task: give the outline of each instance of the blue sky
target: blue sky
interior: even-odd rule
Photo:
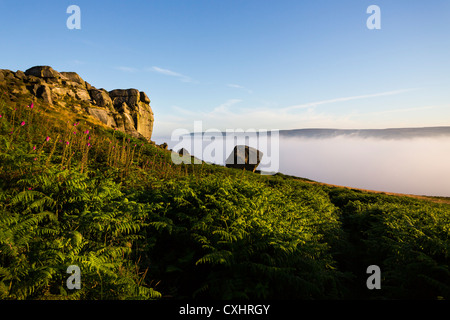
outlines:
[[[193,121],[203,120],[203,129],[283,129],[328,127],[337,128],[373,128],[450,125],[450,0],[421,1],[349,0],[336,1],[330,0],[289,1],[243,0],[69,1],[24,1],[0,0],[0,69],[25,70],[35,65],[49,65],[59,71],[74,71],[98,89],[135,88],[148,93],[155,116],[154,136],[169,135],[176,128],[193,129]],[[370,30],[366,27],[367,7],[374,4],[381,8],[381,30]],[[73,3],[81,8],[81,30],[68,30],[66,8]]]

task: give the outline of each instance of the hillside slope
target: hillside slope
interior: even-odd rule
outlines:
[[[6,93],[0,103],[0,299],[258,299],[433,299],[450,298],[449,244],[450,206],[420,199],[374,193],[315,184],[279,174],[270,176],[203,163],[174,165],[171,160],[171,153],[149,142],[115,130],[63,108],[52,109],[42,100],[25,101],[26,95],[10,99],[11,93]],[[378,265],[381,270],[381,290],[369,290],[366,285],[369,265]],[[81,289],[70,289],[67,285],[67,267],[77,265],[81,271]]]

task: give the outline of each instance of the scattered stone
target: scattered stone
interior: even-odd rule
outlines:
[[[183,148],[179,150],[178,153],[179,155],[184,156],[190,156],[190,153],[184,148]]]

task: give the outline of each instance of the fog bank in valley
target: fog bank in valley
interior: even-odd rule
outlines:
[[[390,140],[369,138],[355,138],[335,137],[337,138],[322,139],[282,138],[280,142],[280,172],[327,183],[365,189],[421,195],[450,196],[450,137],[399,139]]]
[[[279,172],[290,175],[306,178],[320,182],[357,188],[381,191],[420,195],[443,196],[450,197],[450,136],[424,137],[417,137],[409,139],[393,139],[371,138],[341,136],[321,138],[299,137],[287,137],[280,134],[279,143]],[[229,150],[224,149],[222,159],[217,162],[217,157],[213,159],[203,152],[206,146],[212,143],[203,141],[203,149],[193,150],[194,143],[186,143],[185,148],[195,156],[209,162],[214,162],[223,165]],[[156,143],[168,142],[169,148],[178,151],[179,141],[173,141],[169,139],[159,138]],[[259,147],[269,158],[270,154],[264,146]],[[219,146],[224,144],[219,138],[215,143]]]

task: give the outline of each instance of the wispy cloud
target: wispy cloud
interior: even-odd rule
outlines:
[[[301,113],[281,112],[277,109],[259,107],[255,108],[236,107],[245,101],[239,99],[230,99],[208,111],[200,112],[193,112],[190,110],[179,107],[173,107],[174,113],[169,114],[164,118],[169,121],[171,125],[178,124],[171,129],[184,128],[188,130],[192,130],[192,123],[199,120],[203,121],[205,130],[213,128],[218,130],[235,129],[239,128],[246,129],[250,127],[257,129],[292,129],[312,126],[317,127],[326,126],[333,127],[338,123],[343,126],[350,127],[355,125],[351,115],[344,115],[338,116],[325,113],[318,113],[314,110],[308,109]],[[168,134],[169,126],[159,127]],[[234,106],[238,109],[235,110]]]
[[[168,76],[170,76],[178,78],[180,81],[185,82],[190,82],[188,83],[196,82],[190,77],[182,74],[168,69],[164,69],[156,66],[154,66],[149,70]]]
[[[229,99],[224,103],[218,106],[213,109],[212,113],[222,113],[220,114],[227,113],[227,115],[230,111],[229,108],[234,105],[242,101],[243,100],[237,99]]]
[[[307,105],[312,107],[298,107],[303,105],[282,108],[271,106],[253,106],[240,99],[229,99],[207,111],[199,112],[177,106],[171,113],[163,117],[170,121],[170,126],[175,126],[171,128],[185,128],[191,131],[194,121],[203,120],[204,129],[215,128],[221,130],[241,128],[246,129],[250,128],[261,129],[288,129],[311,128],[334,128],[349,129],[380,128],[404,126],[417,126],[421,124],[433,125],[433,123],[425,119],[428,111],[439,107],[430,105],[409,107],[399,105],[388,110],[361,112],[355,110],[342,113],[327,111],[313,106],[337,102],[394,95],[414,90],[415,89],[404,89],[373,94],[324,100],[313,103]],[[161,129],[166,132],[169,128],[169,122]]]
[[[339,102],[343,102],[355,100],[373,98],[400,94],[416,90],[418,89],[402,89],[400,90],[396,90],[378,93],[373,94],[361,95],[337,98],[309,103],[291,106],[281,109],[283,111],[288,111],[298,109],[313,108],[319,105],[330,104]]]
[[[231,88],[240,89],[246,91],[251,94],[252,92],[252,90],[250,90],[243,86],[236,84],[227,84],[226,86]]]

